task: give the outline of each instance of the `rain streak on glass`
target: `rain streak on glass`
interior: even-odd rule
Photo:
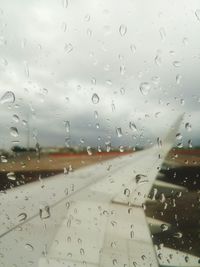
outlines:
[[[13,92],[12,91],[8,91],[1,97],[0,102],[1,104],[8,103],[14,103],[15,101],[15,96]]]
[[[92,96],[92,100],[93,104],[98,104],[100,99],[99,98],[99,97],[95,92]]]
[[[120,35],[123,36],[127,33],[127,29],[126,25],[122,24],[121,26],[120,24],[119,31]]]

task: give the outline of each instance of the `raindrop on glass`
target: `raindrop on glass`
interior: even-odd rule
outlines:
[[[99,97],[95,92],[92,96],[92,100],[93,104],[98,104],[99,102]]]
[[[192,140],[188,140],[188,147],[191,148],[192,148]]]
[[[25,248],[29,251],[30,251],[30,252],[34,250],[34,247],[30,244],[26,243],[28,244],[25,244]]]
[[[88,14],[86,14],[84,18],[85,21],[88,22],[90,21],[90,15]]]
[[[160,224],[162,225],[160,226],[162,231],[163,231],[163,232],[168,230],[169,226],[168,228],[168,225],[164,224]]]
[[[15,127],[10,127],[10,132],[11,136],[16,137],[18,137],[19,133],[18,134],[18,129]]]
[[[200,21],[200,9],[198,9],[195,11],[195,15],[198,21]]]
[[[177,68],[181,67],[181,62],[179,61],[174,61],[173,64],[173,66]]]
[[[120,24],[119,31],[120,35],[123,36],[127,33],[127,27],[126,26],[122,24],[121,26]]]
[[[27,77],[29,77],[29,67],[27,62],[25,60],[24,63],[24,70]]]
[[[178,239],[182,238],[183,234],[180,232],[176,232],[173,236],[173,237]]]
[[[7,172],[7,178],[10,180],[16,180],[16,177],[14,173],[13,172],[9,172],[8,174]]]
[[[179,73],[177,76],[176,74],[176,84],[180,84],[181,82],[182,77]]]
[[[124,146],[120,145],[119,148],[119,150],[121,153],[124,152]]]
[[[19,222],[22,222],[26,220],[27,218],[27,214],[25,213],[21,213],[17,216],[19,217]]]
[[[8,91],[1,97],[0,102],[1,104],[8,103],[14,103],[15,101],[15,96],[13,92],[12,91]]]
[[[70,53],[73,49],[73,47],[71,43],[67,43],[69,44],[65,44],[64,49],[66,53]]]
[[[19,118],[18,115],[14,114],[13,117],[12,117],[14,122],[18,123],[19,122]]]
[[[69,121],[65,121],[64,125],[65,127],[66,132],[69,133],[70,131],[70,122]]]
[[[192,130],[192,126],[188,121],[185,125],[185,129],[189,132]]]
[[[181,140],[182,139],[182,135],[179,133],[176,134],[176,139],[179,140]]]
[[[63,7],[66,8],[68,7],[68,0],[63,0]]]
[[[50,217],[50,207],[46,204],[42,204],[39,210],[39,215],[41,219],[46,219]]]
[[[137,128],[134,122],[129,122],[129,127],[132,131],[136,132],[137,130]]]
[[[162,141],[158,136],[157,140],[157,144],[159,148],[162,147]]]
[[[156,65],[160,66],[162,63],[162,61],[160,55],[157,55],[154,60],[156,64]]]
[[[87,146],[87,152],[90,157],[92,154],[92,150],[90,146]]]
[[[164,41],[166,37],[166,33],[164,28],[162,28],[164,27],[160,28],[159,32],[160,34],[161,40]]]
[[[133,44],[131,44],[130,47],[131,52],[134,53],[136,52],[136,46]]]
[[[122,129],[121,128],[117,128],[116,131],[117,137],[122,137],[123,133],[122,135]]]
[[[146,94],[147,96],[151,88],[150,84],[148,82],[144,82],[140,84],[140,92],[144,95],[146,96]]]
[[[96,111],[94,111],[94,115],[95,119],[98,119],[98,112]]]

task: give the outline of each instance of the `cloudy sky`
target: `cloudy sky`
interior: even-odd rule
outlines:
[[[29,138],[31,147],[37,142],[42,146],[65,146],[65,140],[72,145],[80,143],[80,139],[87,145],[95,146],[110,141],[113,146],[135,146],[139,144],[149,145],[166,134],[173,122],[180,113],[186,113],[180,131],[183,141],[186,146],[190,138],[195,146],[200,144],[200,128],[199,124],[200,106],[200,6],[199,0],[170,0],[166,1],[154,0],[150,1],[144,0],[55,0],[21,1],[2,0],[0,4],[0,96],[1,100],[0,109],[0,147],[9,148],[14,144],[27,145]],[[178,139],[176,143],[182,142]]]

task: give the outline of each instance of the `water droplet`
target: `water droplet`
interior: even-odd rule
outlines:
[[[28,244],[25,244],[25,248],[29,251],[33,251],[34,249],[34,247],[30,244],[26,243]]]
[[[18,134],[18,129],[15,127],[10,127],[10,132],[11,136],[16,137],[18,137],[19,133]]]
[[[185,103],[184,99],[181,99],[180,102],[181,105],[184,105]]]
[[[29,66],[27,61],[24,61],[24,70],[27,77],[29,77]]]
[[[128,188],[124,189],[124,195],[127,197],[131,196],[130,195],[130,190],[131,189]]]
[[[1,104],[8,103],[14,103],[15,101],[15,96],[13,92],[12,91],[8,91],[1,97],[0,102]]]
[[[83,255],[85,254],[85,252],[83,248],[80,249],[80,254]]]
[[[162,146],[162,141],[158,136],[157,140],[157,144],[160,149]]]
[[[168,225],[164,224],[160,224],[162,225],[160,226],[162,231],[163,231],[163,232],[168,230],[169,226],[168,228]]]
[[[123,133],[122,135],[122,129],[120,128],[118,128],[116,129],[117,137],[122,137]]]
[[[188,147],[191,148],[192,148],[192,140],[188,140]]]
[[[66,8],[68,7],[68,0],[63,0],[63,7]]]
[[[87,146],[87,152],[90,157],[92,154],[92,150],[90,146]]]
[[[92,30],[88,28],[87,30],[87,34],[90,38],[92,35]]]
[[[69,121],[65,121],[64,124],[66,132],[69,133],[70,131],[70,122]]]
[[[129,127],[132,131],[136,132],[137,130],[137,128],[134,122],[129,122]]]
[[[195,11],[195,15],[198,21],[200,21],[200,9],[198,9]]]
[[[185,256],[185,262],[189,263],[187,262],[189,262],[189,257],[187,256]]]
[[[19,222],[22,222],[26,220],[27,218],[27,214],[25,213],[21,213],[17,216],[20,218]]]
[[[134,231],[132,231],[134,230],[130,231],[130,237],[133,238],[134,238]]]
[[[178,239],[182,238],[183,234],[180,232],[178,232],[174,234],[173,237]]]
[[[93,104],[98,104],[99,102],[99,97],[95,92],[92,96],[92,100]]]
[[[88,14],[86,14],[84,18],[85,21],[88,22],[90,21],[90,15]]]
[[[153,76],[152,78],[152,82],[156,85],[158,85],[160,82],[160,77],[158,76]]]
[[[73,47],[71,43],[67,43],[69,44],[65,44],[64,49],[66,53],[70,53],[73,49]]]
[[[160,34],[161,40],[164,41],[166,37],[166,33],[164,28],[162,28],[164,27],[160,28],[159,32]]]
[[[143,174],[138,174],[135,176],[135,180],[137,184],[147,182],[148,180],[146,178],[147,176]]]
[[[185,125],[185,129],[189,132],[192,130],[192,126],[188,121]]]
[[[121,153],[124,152],[124,146],[120,145],[119,148],[119,150]]]
[[[50,217],[50,208],[48,204],[44,203],[43,203],[40,208],[39,211],[39,215],[41,219],[46,219]]]
[[[162,64],[162,60],[160,55],[157,55],[154,60],[156,64],[156,65],[160,66]]]
[[[120,88],[120,92],[122,96],[123,95],[125,94],[125,90],[122,86],[122,88]]]
[[[18,123],[19,122],[19,118],[18,115],[14,114],[12,118],[13,118],[14,122]]]
[[[117,259],[113,259],[113,265],[117,265]]]
[[[176,139],[179,140],[181,140],[182,139],[182,135],[179,133],[176,134]]]
[[[16,180],[16,177],[14,173],[13,172],[9,172],[8,174],[7,172],[7,178],[10,180]]]
[[[8,161],[6,157],[7,156],[1,155],[1,162],[3,163],[7,163]]]
[[[178,149],[179,148],[182,148],[183,146],[183,142],[182,144],[181,142],[177,144]]]
[[[148,82],[144,82],[140,84],[140,92],[144,95],[146,96],[146,94],[147,96],[151,88],[150,84]]]
[[[123,36],[127,33],[127,27],[126,26],[122,24],[121,26],[120,24],[119,31],[120,35]]]
[[[173,64],[173,66],[179,68],[177,67],[181,67],[181,62],[179,61],[174,61]]]
[[[64,21],[61,25],[61,30],[64,32],[66,32],[67,28],[67,26],[65,22]]]
[[[136,51],[136,46],[133,44],[131,44],[130,47],[132,53],[135,53]]]
[[[186,47],[188,44],[188,38],[184,37],[183,39],[183,43]]]
[[[94,115],[95,119],[98,119],[98,112],[96,111],[94,111]]]
[[[125,74],[126,70],[125,66],[123,65],[121,65],[120,68],[120,74],[123,75]]]
[[[111,144],[109,140],[108,142],[105,142],[106,148],[106,152],[110,152],[111,148]]]
[[[71,141],[70,137],[66,137],[65,140],[65,145],[68,149],[70,147],[70,143]]]
[[[181,83],[182,76],[179,74],[177,75],[176,76],[176,83],[179,84]]]

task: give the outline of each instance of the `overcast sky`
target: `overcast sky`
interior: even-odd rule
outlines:
[[[65,138],[70,138],[72,145],[80,143],[80,139],[84,139],[84,144],[93,146],[110,141],[113,146],[135,146],[139,144],[149,145],[166,134],[178,114],[185,113],[184,120],[180,129],[185,145],[190,138],[194,144],[200,144],[200,125],[199,121],[200,107],[200,1],[176,0],[161,1],[157,0],[70,0],[55,0],[21,1],[1,0],[0,7],[0,95],[1,100],[0,109],[0,147],[8,148],[15,144],[27,146],[29,135],[31,147],[37,142],[42,146],[65,146]],[[12,91],[15,96],[15,102],[10,92],[9,99],[5,93]],[[70,130],[66,129],[67,120],[70,125]],[[176,143],[182,142],[178,139]]]

